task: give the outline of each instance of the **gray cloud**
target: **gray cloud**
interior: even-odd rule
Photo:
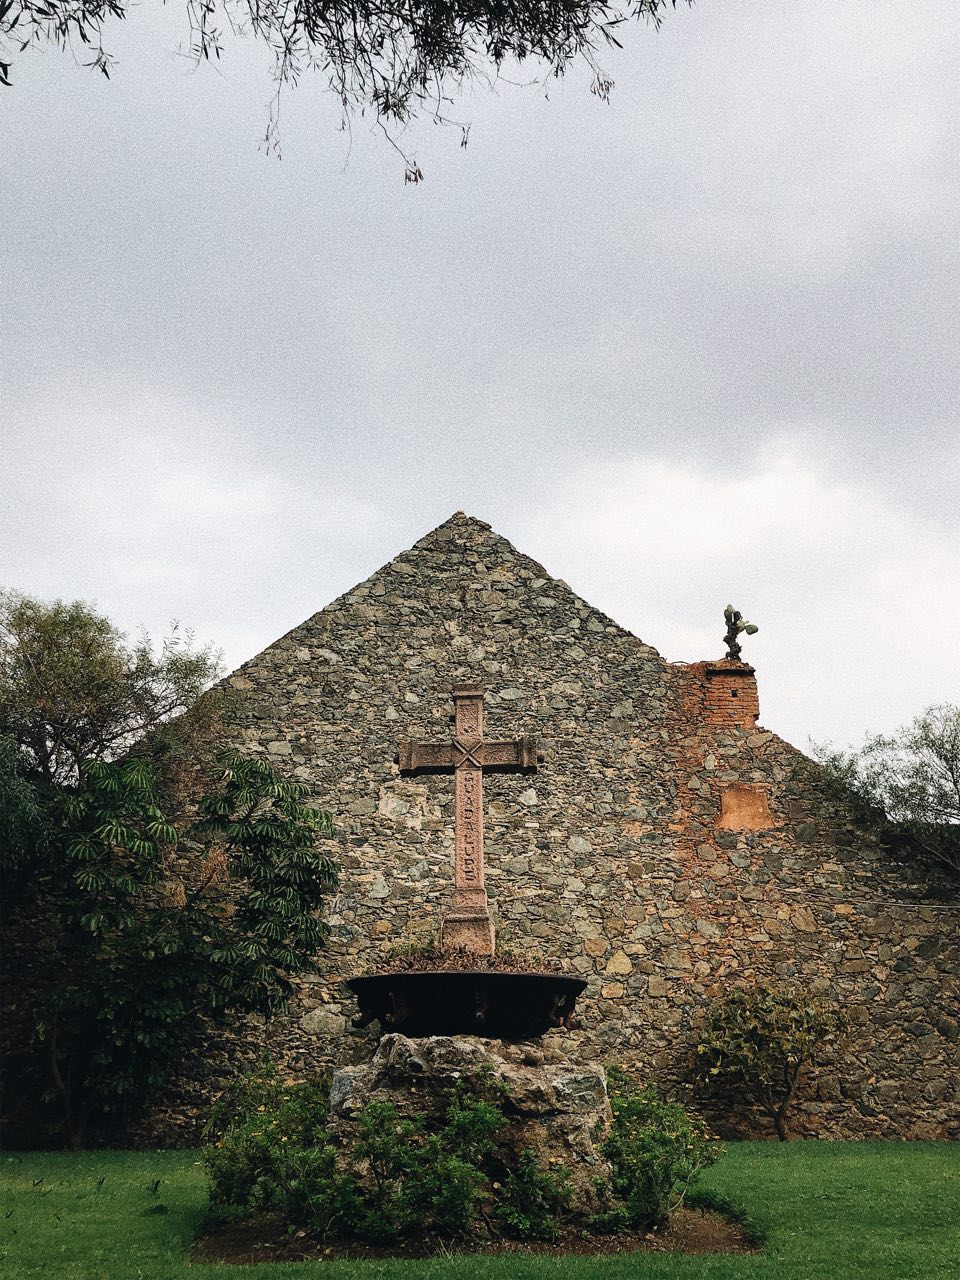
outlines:
[[[422,187],[404,188],[398,156],[363,119],[341,136],[335,103],[307,82],[283,103],[284,160],[257,151],[271,89],[262,54],[236,45],[219,68],[195,71],[173,53],[185,27],[176,6],[138,10],[114,33],[121,66],[107,83],[51,52],[21,59],[17,88],[3,96],[7,150],[2,177],[3,497],[0,580],[34,593],[91,596],[128,627],[179,616],[241,660],[460,507],[484,517],[674,659],[715,647],[713,612],[736,587],[763,623],[763,673],[771,724],[802,742],[807,733],[848,739],[907,717],[920,702],[957,697],[951,654],[956,649],[958,420],[960,10],[950,3],[841,5],[821,1],[802,6],[698,5],[670,16],[659,35],[638,27],[610,68],[618,83],[609,108],[590,97],[582,70],[547,88],[476,90],[456,110],[474,123],[465,152],[453,132],[422,123],[401,140],[428,175]],[[811,664],[805,642],[811,607],[820,629],[843,611],[834,662]],[[876,603],[890,594],[925,617],[889,649],[877,642],[891,615]],[[870,679],[851,678],[863,656]]]

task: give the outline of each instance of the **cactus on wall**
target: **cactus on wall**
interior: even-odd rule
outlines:
[[[727,626],[724,638],[727,648],[726,658],[739,661],[741,653],[741,646],[738,641],[739,634],[753,635],[757,633],[759,629],[757,625],[744,620],[740,611],[734,609],[733,605],[729,604],[724,608],[724,616]]]

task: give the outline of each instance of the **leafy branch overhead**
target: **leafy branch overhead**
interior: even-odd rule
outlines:
[[[644,18],[658,26],[669,0],[630,0],[622,9],[606,0],[520,0],[510,4],[487,0],[300,0],[185,0],[192,54],[200,61],[222,56],[225,34],[249,37],[271,49],[277,82],[293,85],[306,70],[322,73],[345,108],[371,108],[379,119],[403,121],[425,108],[438,117],[451,88],[511,60],[535,59],[558,76],[579,56],[591,67],[602,98],[609,92],[610,82],[595,64],[595,52],[605,44],[619,45],[615,30],[629,18]],[[0,0],[0,82],[8,84],[12,58],[34,44],[51,43],[83,52],[85,62],[109,76],[112,60],[105,39],[109,26],[127,15],[127,0]]]

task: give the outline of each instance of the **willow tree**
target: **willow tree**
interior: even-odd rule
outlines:
[[[549,74],[561,74],[574,60],[583,60],[594,72],[594,90],[604,97],[611,86],[595,59],[606,44],[619,46],[618,29],[633,17],[658,26],[665,10],[677,0],[630,0],[623,6],[604,0],[390,0],[184,0],[192,54],[200,61],[221,57],[229,39],[249,38],[270,48],[278,85],[293,84],[305,71],[320,71],[344,107],[371,109],[381,121],[404,121],[424,109],[439,118],[450,94],[468,78],[497,70],[506,62],[534,60]],[[12,60],[31,45],[48,43],[76,49],[90,66],[109,76],[112,60],[109,50],[109,29],[128,14],[128,0],[0,0],[0,80],[9,85]]]

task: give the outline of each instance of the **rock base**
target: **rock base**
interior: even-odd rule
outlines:
[[[392,1103],[402,1115],[420,1114],[440,1124],[449,1103],[445,1092],[459,1083],[484,1077],[506,1090],[499,1104],[509,1120],[500,1140],[508,1161],[524,1149],[532,1150],[542,1165],[560,1164],[571,1173],[571,1211],[586,1216],[598,1211],[597,1183],[609,1185],[611,1168],[598,1149],[611,1121],[604,1069],[597,1064],[568,1062],[538,1041],[511,1043],[468,1036],[411,1038],[398,1034],[384,1035],[371,1061],[339,1069],[333,1077],[330,1102],[330,1121],[333,1138],[348,1139],[360,1111],[371,1101]]]

